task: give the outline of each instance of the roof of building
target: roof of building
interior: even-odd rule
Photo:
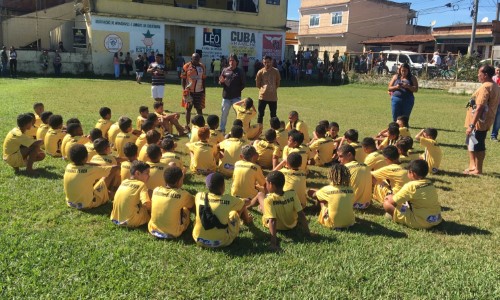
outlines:
[[[432,35],[428,34],[424,35],[401,35],[393,36],[378,38],[371,39],[360,42],[360,44],[407,44],[422,43],[431,42],[435,40],[435,39]]]
[[[472,27],[472,23],[458,23],[456,24],[449,25],[436,27],[432,28],[435,30],[437,29],[438,30],[441,28],[455,28],[468,27]],[[492,24],[492,22],[477,22],[477,26],[491,26]]]

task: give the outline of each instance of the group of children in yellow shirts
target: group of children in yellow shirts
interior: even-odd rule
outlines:
[[[42,103],[34,104],[35,113],[18,115],[17,127],[9,132],[4,142],[4,161],[16,169],[26,167],[28,172],[33,172],[33,163],[44,159],[45,154],[69,160],[64,175],[64,187],[67,205],[79,209],[90,209],[101,205],[113,198],[112,222],[118,226],[136,227],[147,223],[149,231],[154,237],[168,239],[179,237],[189,227],[191,210],[196,213],[192,235],[198,245],[208,247],[228,246],[238,235],[241,223],[249,224],[254,221],[248,210],[256,206],[262,213],[262,224],[270,230],[272,249],[280,249],[276,231],[294,229],[299,223],[306,234],[310,234],[303,209],[311,202],[320,209],[318,222],[324,226],[336,229],[348,228],[355,223],[354,209],[365,209],[374,201],[380,203],[390,219],[414,228],[429,228],[442,222],[436,189],[426,175],[439,172],[442,153],[436,140],[437,130],[432,128],[423,129],[414,138],[425,148],[422,156],[415,152],[405,116],[401,116],[375,137],[367,137],[358,143],[358,132],[352,128],[339,137],[339,126],[336,122],[320,121],[310,138],[308,127],[296,111],[290,111],[286,125],[277,118],[270,119],[270,128],[262,133],[262,126],[250,124],[256,113],[252,99],[247,98],[234,105],[236,119],[228,136],[218,130],[219,117],[210,114],[206,120],[201,114],[193,117],[189,141],[186,146],[190,154],[189,172],[206,176],[207,192],[198,192],[195,197],[182,188],[186,172],[172,134],[174,126],[182,136],[186,133],[178,121],[179,114],[164,112],[162,102],[154,103],[155,112],[150,114],[147,107],[140,107],[135,130],[130,118],[123,116],[116,122],[111,122],[111,110],[105,106],[99,110],[101,118],[86,137],[78,119],[69,119],[64,127],[62,116],[45,111]],[[330,184],[318,190],[307,189],[308,165],[324,167]],[[225,179],[231,177],[232,181],[231,194],[225,194]],[[265,177],[262,169],[272,170]]]

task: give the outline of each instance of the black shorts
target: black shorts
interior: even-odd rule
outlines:
[[[196,93],[195,92],[191,92],[191,95],[193,99],[193,103],[192,106],[196,109],[204,109],[205,107],[205,94],[204,92],[200,92]]]
[[[485,140],[487,135],[487,131],[475,131],[475,137],[478,142],[478,143],[474,145],[474,152],[481,152],[486,150],[485,144]]]
[[[248,73],[248,66],[243,66],[243,69],[245,73]]]

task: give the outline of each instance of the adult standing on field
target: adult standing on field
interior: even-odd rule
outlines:
[[[259,90],[258,118],[257,122],[262,127],[266,106],[269,105],[270,113],[270,118],[276,117],[277,105],[278,98],[277,93],[280,83],[281,78],[278,70],[272,66],[273,60],[271,56],[265,56],[264,61],[264,67],[257,72],[256,77],[256,86]]]
[[[155,62],[151,63],[148,68],[147,72],[152,74],[152,96],[155,101],[162,102],[164,97],[165,77],[166,69],[162,62],[164,57],[160,54],[158,52],[155,56]]]
[[[480,68],[478,72],[478,81],[482,84],[472,95],[467,111],[465,120],[466,134],[468,138],[469,168],[463,172],[468,175],[478,175],[482,174],[484,158],[486,149],[485,142],[487,132],[493,124],[499,103],[500,92],[500,88],[492,79],[495,73],[494,67],[486,65]],[[470,142],[475,139],[477,143]]]
[[[186,110],[186,129],[189,130],[189,126],[191,119],[191,111],[193,107],[196,109],[198,115],[202,115],[202,111],[205,107],[205,92],[206,70],[204,65],[200,61],[200,55],[197,53],[192,53],[191,62],[186,63],[183,67],[182,73],[181,73],[183,93],[182,105]]]
[[[6,76],[7,74],[7,65],[8,61],[7,48],[6,46],[3,46],[0,54],[1,62],[1,76]]]
[[[9,54],[10,74],[12,78],[16,78],[17,76],[17,53],[16,49],[12,46],[10,49]]]
[[[241,99],[241,93],[245,86],[245,72],[238,68],[239,61],[237,56],[234,54],[229,55],[229,67],[225,68],[221,73],[218,80],[219,84],[223,86],[221,112],[220,131],[225,133],[225,127],[227,122],[227,118],[232,105],[240,101]]]
[[[410,69],[410,67],[406,62],[399,67],[397,74],[393,76],[388,86],[388,90],[391,95],[392,116],[394,123],[399,116],[407,116],[409,120],[414,104],[415,99],[414,95],[418,90],[418,81],[416,77],[412,76]]]

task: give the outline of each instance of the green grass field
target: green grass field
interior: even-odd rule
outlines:
[[[304,238],[300,231],[278,233],[284,251],[278,254],[268,251],[269,236],[261,224],[261,215],[254,211],[255,226],[243,226],[240,235],[229,248],[217,250],[202,249],[194,245],[191,235],[192,225],[182,237],[174,241],[159,241],[148,234],[146,227],[133,230],[115,227],[109,219],[112,204],[87,212],[78,211],[67,207],[64,200],[62,179],[65,161],[49,157],[34,166],[42,173],[40,178],[17,176],[5,162],[0,165],[0,299],[35,298],[58,299],[93,298],[115,299],[120,297],[162,299],[225,298],[270,299],[274,298],[393,299],[500,299],[500,221],[498,208],[500,199],[500,144],[488,141],[484,176],[467,177],[460,174],[467,165],[463,126],[467,96],[453,96],[441,91],[419,90],[411,121],[413,136],[422,127],[436,127],[444,154],[441,175],[431,176],[438,190],[445,223],[430,231],[413,230],[385,220],[381,207],[375,205],[363,212],[356,212],[357,224],[347,232],[330,231],[320,226],[315,215],[308,214],[310,229],[319,235],[311,239]],[[0,79],[1,112],[0,117],[0,135],[3,139],[12,128],[19,113],[32,111],[33,102],[42,101],[46,110],[63,115],[64,119],[79,117],[86,133],[94,126],[101,106],[111,106],[114,121],[121,115],[127,115],[135,120],[140,105],[152,105],[149,84],[138,85],[132,81],[77,79]],[[349,85],[340,87],[280,87],[278,116],[285,119],[289,110],[297,110],[312,129],[321,118],[339,122],[342,132],[350,128],[358,129],[361,138],[375,134],[390,122],[390,100],[384,86]],[[166,109],[180,111],[181,88],[170,83],[166,89]],[[221,88],[211,87],[207,93],[207,113],[220,114]],[[204,189],[204,177],[188,175],[184,187],[192,193]],[[307,183],[312,187],[319,187],[326,184],[324,169],[313,167],[312,177]],[[257,89],[252,87],[244,90],[244,96],[257,97]],[[180,151],[184,151],[185,138],[178,141]],[[231,112],[229,125],[235,118]],[[187,166],[189,158],[186,154],[184,160]]]

